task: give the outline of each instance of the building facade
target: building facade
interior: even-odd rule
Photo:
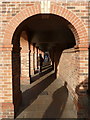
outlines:
[[[31,39],[29,33],[30,31],[24,27],[26,24],[24,21],[36,15],[42,15],[42,18],[48,19],[48,15],[55,15],[67,21],[68,22],[67,26],[72,32],[74,36],[75,40],[75,45],[71,48],[63,50],[62,54],[58,49],[55,53],[53,46],[51,51],[50,52],[52,61],[54,58],[54,62],[56,66],[57,72],[57,77],[68,83],[68,86],[69,90],[74,98],[78,101],[78,96],[76,90],[77,86],[81,87],[77,89],[83,90],[84,89],[88,89],[87,87],[83,89],[83,86],[80,86],[82,82],[87,81],[88,81],[89,67],[89,49],[88,51],[89,45],[89,10],[90,6],[88,1],[82,1],[84,0],[78,1],[65,1],[57,0],[59,1],[51,0],[41,0],[33,1],[35,0],[31,1],[0,1],[0,118],[14,118],[16,112],[21,102],[22,96],[21,90],[20,89],[20,85],[21,83],[26,84],[30,84],[30,78],[34,73],[34,71],[38,69],[37,61],[38,57],[38,54],[44,54],[44,51],[36,46],[34,42],[32,43],[31,44]],[[58,60],[58,55],[59,57],[60,60]],[[70,40],[72,40],[71,37]]]

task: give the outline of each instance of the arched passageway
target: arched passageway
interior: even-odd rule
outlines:
[[[38,61],[37,56],[38,58],[39,54],[44,54],[45,50],[49,52],[52,63],[53,68],[55,71],[56,77],[58,73],[59,75],[59,70],[57,67],[59,66],[60,58],[62,53],[65,49],[69,49],[75,47],[76,43],[78,43],[75,39],[74,35],[69,26],[72,26],[73,30],[74,28],[69,21],[59,16],[52,14],[39,14],[31,17],[22,22],[17,28],[13,36],[12,42],[13,46],[12,57],[12,66],[13,84],[13,95],[14,95],[13,99],[15,107],[15,114],[18,109],[19,105],[21,102],[21,98],[20,81],[22,85],[23,84],[27,84],[31,83],[32,77],[35,73],[35,71],[38,71],[38,67],[40,66],[37,66]],[[39,50],[39,53],[37,53],[37,50]],[[19,99],[16,99],[17,98]]]
[[[11,90],[12,95],[11,100],[11,104],[14,104],[14,108],[12,108],[12,112],[13,110],[15,116],[22,100],[22,93],[20,89],[20,82],[23,83],[23,82],[27,84],[31,83],[31,79],[33,74],[34,75],[36,70],[38,70],[38,54],[42,54],[43,55],[45,51],[48,51],[50,55],[51,63],[52,61],[52,66],[55,71],[55,76],[53,77],[61,77],[65,83],[66,80],[68,84],[68,88],[73,94],[73,90],[75,92],[76,85],[77,86],[82,80],[81,78],[85,79],[88,76],[84,74],[83,78],[81,74],[82,67],[80,63],[80,59],[81,61],[82,59],[80,55],[84,54],[79,50],[82,50],[84,45],[82,44],[85,43],[81,41],[83,41],[82,35],[83,37],[83,31],[86,35],[85,38],[85,42],[87,46],[87,35],[85,27],[84,27],[82,22],[72,13],[61,7],[57,6],[57,10],[58,8],[67,13],[68,14],[63,14],[62,15],[60,11],[54,11],[54,6],[53,6],[50,14],[42,14],[39,12],[34,13],[33,12],[31,16],[30,13],[31,8],[29,8],[23,11],[23,14],[26,10],[28,15],[24,15],[21,20],[20,17],[21,13],[18,14],[16,19],[17,22],[14,27],[11,27],[7,41],[3,41],[5,45],[7,42],[10,46],[7,48],[12,48],[12,56],[10,49],[8,49],[8,53],[11,57],[10,62],[10,66],[12,66],[11,71],[10,77],[12,80],[11,85],[13,85],[13,91]],[[13,18],[5,30],[8,31],[9,27],[13,25]],[[8,33],[6,32],[4,36],[5,40],[6,40],[7,35]],[[69,67],[71,62],[72,65],[71,68],[71,71]],[[67,77],[67,81],[65,78],[69,73],[69,77]],[[69,81],[69,80],[71,76],[71,81]],[[74,20],[71,19],[74,17]],[[68,15],[72,17],[68,17],[68,16]],[[41,90],[40,92],[37,94],[40,94]],[[73,21],[76,20],[76,22]],[[53,94],[56,95],[56,94],[57,93]],[[66,57],[67,59],[64,58]],[[64,76],[62,75],[65,74]],[[74,81],[77,80],[76,82]],[[76,94],[75,95],[77,98]]]

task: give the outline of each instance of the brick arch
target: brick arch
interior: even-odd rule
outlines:
[[[19,104],[19,101],[21,104],[21,94],[20,90],[16,91],[14,87],[14,92],[16,92],[18,93],[14,95],[18,98],[16,102],[14,100],[14,104],[12,103],[13,99],[12,97],[14,94],[12,92],[12,84],[14,84],[14,82],[12,82],[12,77],[13,79],[12,73],[13,72],[11,71],[16,72],[12,70],[14,68],[12,68],[12,64],[13,56],[11,60],[11,53],[12,49],[8,47],[12,47],[12,41],[13,35],[16,29],[19,25],[21,23],[26,19],[31,16],[42,13],[40,5],[38,4],[39,5],[34,5],[30,7],[28,7],[17,14],[17,15],[12,18],[6,27],[5,33],[4,36],[4,40],[3,44],[5,45],[6,49],[4,48],[2,48],[3,52],[2,52],[3,57],[3,61],[2,61],[4,65],[7,69],[7,70],[3,69],[2,70],[5,76],[5,78],[3,77],[2,77],[3,79],[1,80],[6,80],[6,78],[6,76],[8,81],[7,84],[8,85],[10,86],[10,90],[7,89],[7,92],[8,90],[10,94],[8,94],[9,102],[4,104],[3,102],[2,107],[2,111],[3,113],[8,110],[9,115],[8,115],[9,117],[11,113],[13,117],[15,106],[16,108]],[[51,14],[55,14],[60,16],[64,18],[70,22],[71,24],[70,29],[71,27],[76,39],[78,39],[79,44],[82,45],[84,43],[88,44],[88,37],[86,29],[82,21],[74,14],[72,12],[61,6],[56,5],[58,4],[53,3],[52,5],[51,3],[50,12]],[[87,68],[81,66],[81,63],[79,66],[79,60],[82,61],[82,57],[79,57],[78,56],[79,73],[83,72],[81,71],[83,70],[87,70]],[[17,61],[18,60],[16,59],[21,57],[17,57],[18,52],[17,55],[15,52],[14,58],[15,58],[14,62],[16,62],[20,63],[19,60]],[[87,64],[86,56],[83,57],[84,59],[86,64],[85,65]],[[86,76],[84,75],[82,76],[81,75],[79,79],[82,80],[82,77]],[[20,87],[18,83],[17,83],[19,87],[16,88],[17,89],[21,88]],[[13,63],[15,65],[18,67],[20,66]],[[7,97],[4,101],[5,102],[7,101]],[[83,53],[81,52],[80,54],[82,55]],[[17,106],[15,105],[16,103],[18,104]],[[7,64],[7,60],[8,62],[8,67]],[[4,55],[8,55],[8,57],[6,56]],[[7,75],[8,70],[9,71],[9,72]],[[18,80],[16,76],[15,79],[17,79]],[[17,70],[16,67],[15,70]],[[4,61],[5,58],[5,63]],[[5,94],[4,91],[3,93]],[[18,56],[20,56],[19,54]],[[10,114],[9,112],[10,110]],[[15,82],[16,84],[16,81]],[[1,100],[2,102],[2,99]]]
[[[79,18],[72,12],[63,7],[58,5],[54,3],[52,5],[51,3],[50,9],[50,13],[53,14],[58,15],[69,21],[71,24],[71,26],[69,26],[72,31],[73,32],[76,39],[77,39],[78,43],[76,42],[78,44],[87,44],[88,42],[88,37],[86,29],[83,23],[80,18]],[[16,29],[19,25],[22,22],[29,17],[34,15],[42,13],[41,11],[41,7],[38,3],[37,5],[34,5],[25,9],[20,12],[15,16],[11,19],[6,28],[4,36],[4,43],[2,44],[11,44],[12,42],[11,43],[13,35]]]
[[[79,47],[83,47],[84,45],[84,48],[87,43],[88,45],[88,36],[86,28],[84,24],[80,18],[71,11],[63,7],[56,4],[52,4],[50,9],[50,13],[53,13],[62,17],[71,23],[68,27],[70,28],[73,33],[76,40],[76,42],[78,46]]]

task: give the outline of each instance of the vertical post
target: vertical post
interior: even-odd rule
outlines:
[[[37,47],[35,45],[35,72],[36,74],[37,66]]]
[[[89,56],[88,54],[88,90],[87,91],[89,95],[90,93],[90,46],[89,44],[88,52]]]
[[[29,50],[29,72],[30,84],[31,82],[31,70],[30,59],[30,52],[31,54],[30,46],[30,42],[28,42]]]
[[[33,75],[34,75],[33,62],[33,46],[34,45],[30,44],[30,74]]]
[[[33,68],[35,74],[35,43],[33,43]]]
[[[0,116],[1,116],[0,118],[9,118],[13,119],[14,117],[14,111],[13,96],[13,89],[12,84],[13,86],[12,77],[12,47],[14,46],[10,45],[2,45],[4,46],[0,46]]]
[[[54,50],[52,50],[52,67],[54,71],[54,59],[55,55],[54,54]],[[53,49],[54,49],[54,48],[53,47]]]
[[[21,52],[20,56],[21,54],[21,84],[28,84],[30,79],[29,74],[29,39],[28,35],[26,31],[22,31],[22,33],[20,35],[20,47],[22,48]]]
[[[88,9],[88,36],[89,42],[88,55],[88,90],[87,91],[89,95],[90,93],[90,9]],[[90,0],[88,3],[88,7],[90,7]]]
[[[38,46],[37,48],[37,70],[38,68]]]

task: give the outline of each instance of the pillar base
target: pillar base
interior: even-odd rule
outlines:
[[[20,106],[22,103],[22,91],[18,90],[20,91],[18,91],[15,93],[14,94],[14,119],[16,117]]]
[[[0,115],[1,113],[0,118],[7,118],[14,119],[14,107],[13,103],[0,103],[2,107],[1,110],[1,111]]]

